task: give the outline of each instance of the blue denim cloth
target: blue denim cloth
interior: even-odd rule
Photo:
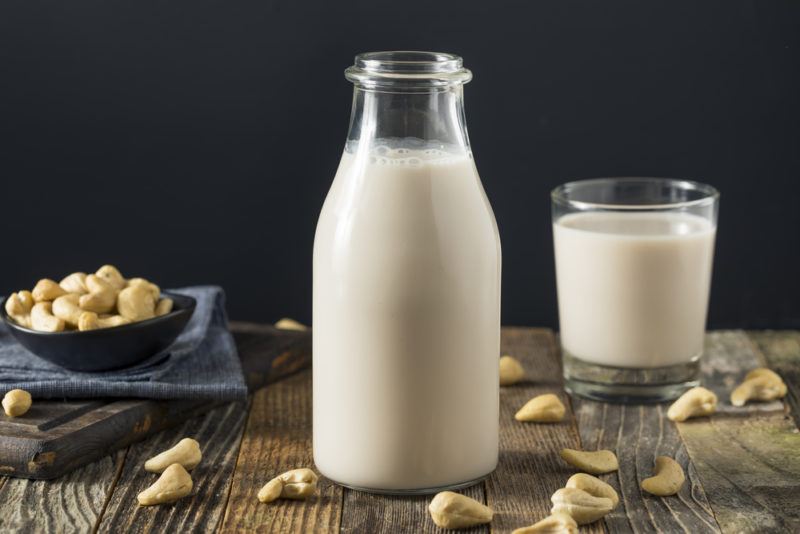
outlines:
[[[19,388],[29,391],[34,397],[49,398],[137,397],[159,399],[187,399],[240,400],[246,398],[247,392],[234,340],[228,329],[224,290],[216,286],[195,286],[170,291],[194,297],[197,301],[195,312],[184,330],[170,347],[158,354],[129,368],[91,373],[70,371],[39,358],[18,344],[10,333],[6,325],[0,322],[0,390]]]

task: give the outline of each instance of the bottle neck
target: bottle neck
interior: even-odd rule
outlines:
[[[433,149],[453,153],[468,153],[470,149],[464,113],[463,98],[463,85],[459,83],[426,91],[405,91],[389,92],[366,89],[357,85],[354,91],[353,104],[347,141],[347,151],[352,152],[370,151],[379,146],[389,146],[425,150]]]

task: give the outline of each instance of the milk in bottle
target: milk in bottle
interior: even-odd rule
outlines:
[[[313,395],[314,461],[322,474],[338,483],[370,491],[397,493],[434,491],[469,484],[490,473],[496,466],[498,450],[498,363],[500,336],[500,244],[496,224],[471,154],[463,118],[462,87],[470,76],[456,56],[419,52],[388,52],[361,55],[346,74],[356,87],[350,131],[344,153],[318,221],[314,247],[313,326]]]

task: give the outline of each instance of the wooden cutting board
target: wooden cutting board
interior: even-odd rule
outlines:
[[[9,418],[0,412],[0,474],[21,478],[50,479],[105,456],[114,451],[217,406],[219,402],[199,401],[159,401],[139,399],[92,399],[88,400],[35,400],[30,410],[23,418]],[[231,327],[237,344],[248,388],[252,391],[310,365],[311,353],[311,333],[279,330],[271,326],[232,322]]]

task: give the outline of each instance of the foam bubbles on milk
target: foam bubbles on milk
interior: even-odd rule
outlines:
[[[448,150],[443,144],[441,148],[431,148],[428,143],[416,142],[412,140],[403,140],[399,142],[390,142],[378,144],[370,150],[369,162],[374,165],[400,167],[420,167],[424,165],[448,165],[461,161],[466,157],[470,157],[469,153],[459,148]],[[427,144],[428,148],[424,148]]]

